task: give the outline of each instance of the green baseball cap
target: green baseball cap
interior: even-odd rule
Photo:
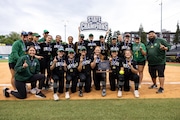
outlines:
[[[41,37],[38,33],[33,33],[32,36]]]
[[[61,52],[59,51],[64,51],[63,47],[61,47],[56,51]]]
[[[93,36],[92,32],[90,35],[89,33],[89,37],[93,37]]]
[[[85,46],[83,46],[80,48],[80,51],[86,50],[85,51],[87,50]]]
[[[49,31],[48,30],[44,30],[44,33],[49,33]]]
[[[71,53],[75,53],[74,49],[70,49],[68,52],[68,54]]]

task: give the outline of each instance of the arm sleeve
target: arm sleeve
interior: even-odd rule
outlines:
[[[16,64],[14,69],[15,69],[16,72],[22,72],[27,68],[23,68],[23,64],[25,60],[22,56],[21,58],[19,58]]]
[[[13,57],[15,61],[19,61],[18,60],[20,57],[18,53],[19,51],[20,48],[21,50],[21,45],[20,47],[19,42],[15,42],[13,46],[12,47],[12,51]]]

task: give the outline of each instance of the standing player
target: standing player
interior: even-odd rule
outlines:
[[[144,68],[146,61],[146,56],[145,58],[146,54],[146,47],[145,46],[141,41],[139,37],[140,36],[135,36],[134,40],[133,49],[133,59],[137,62],[139,75],[140,79],[139,84],[139,88],[141,88],[141,83],[143,78],[143,74]]]
[[[57,57],[57,51],[59,48],[63,48],[64,50],[64,45],[62,43],[61,36],[60,35],[56,35],[56,38],[54,43],[51,43],[52,47],[52,57],[53,59],[56,55]]]
[[[64,87],[64,73],[67,69],[65,60],[63,56],[64,54],[64,50],[63,48],[59,48],[57,51],[57,53],[58,55],[54,57],[54,59],[51,63],[50,70],[52,70],[52,79],[54,80],[53,87],[54,94],[53,96],[54,100],[59,100],[59,98],[57,94],[57,92],[62,93],[63,93]]]
[[[126,35],[125,33],[124,41],[121,45],[121,52],[120,57],[122,57],[123,59],[124,55],[124,51],[127,50],[132,50],[132,44],[130,40],[130,38],[131,38],[129,33],[127,33]]]
[[[89,58],[93,57],[94,53],[93,53],[96,46],[97,46],[93,39],[94,39],[94,38],[93,34],[89,34],[89,43],[87,45],[87,55]]]
[[[111,44],[109,46],[109,52],[111,55],[110,51],[111,53],[111,49],[118,51],[118,57],[119,55],[121,50],[119,49],[121,48],[117,42],[117,37],[113,37],[112,40]]]
[[[75,43],[75,47],[76,57],[79,57],[80,55],[79,50],[80,52],[81,47],[83,47],[83,46],[87,48],[88,41],[84,40],[84,34],[80,34],[79,37],[79,41]]]
[[[15,82],[14,77],[15,73],[14,68],[18,59],[22,56],[26,54],[26,45],[25,45],[28,38],[28,33],[26,32],[22,32],[21,35],[21,40],[18,40],[13,43],[12,47],[12,51],[9,57],[8,63],[9,61],[9,67],[11,74],[11,83],[14,90],[16,89],[15,83],[13,82]]]
[[[149,87],[150,89],[157,88],[156,79],[157,75],[155,74],[158,73],[159,80],[160,84],[160,86],[157,92],[155,93],[163,93],[164,89],[164,72],[166,64],[166,51],[170,50],[170,46],[164,39],[158,38],[157,38],[155,33],[154,31],[150,31],[148,34],[149,42],[146,47],[147,49],[147,56],[149,71],[150,75],[152,79],[153,85],[152,85]]]
[[[133,57],[132,52],[131,50],[126,50],[124,51],[125,55],[125,58],[122,64],[123,64],[124,70],[124,77],[125,81],[128,81],[125,83],[128,83],[129,86],[129,79],[130,80],[134,81],[134,87],[135,85],[134,89],[135,87],[134,93],[135,97],[139,98],[137,97],[139,97],[139,90],[138,92],[139,85],[139,76],[137,75],[138,73],[136,60],[135,62],[132,58]],[[127,87],[127,85],[124,86],[125,91],[129,91],[130,89],[131,88]]]
[[[41,56],[43,56],[43,60],[42,58],[40,62],[41,72],[42,74],[46,74],[45,73],[47,69],[47,78],[46,78],[44,86],[47,91],[49,88],[50,76],[51,78],[50,64],[52,52],[52,44],[51,46],[52,37],[53,36],[49,35],[46,37],[46,41],[45,42],[40,44],[41,48]]]
[[[83,95],[83,90],[82,90],[84,83],[85,85],[85,92],[90,92],[91,90],[91,65],[90,67],[91,59],[86,55],[87,53],[87,51],[85,47],[82,47],[80,50],[81,55],[78,61],[79,61],[78,72],[79,70],[79,77],[80,81],[79,86],[79,96],[82,97]]]
[[[111,49],[111,57],[109,58],[111,69],[112,72],[109,74],[110,88],[110,90],[115,91],[116,89],[116,85],[118,88],[118,97],[121,97],[122,95],[122,88],[124,84],[124,77],[123,73],[119,73],[119,71],[124,71],[124,69],[122,65],[122,58],[121,60],[118,56],[118,51],[115,49]],[[117,83],[116,81],[117,79]]]
[[[77,82],[78,81],[77,77],[78,71],[77,69],[78,65],[78,61],[75,57],[75,53],[73,49],[71,49],[68,53],[68,58],[66,60],[67,67],[66,76],[66,89],[65,98],[67,99],[71,98],[70,97],[69,93],[70,83],[72,83],[71,86],[71,92],[74,93],[76,92]]]
[[[73,38],[74,37],[70,36],[68,38],[68,44],[65,45],[65,56],[67,59],[68,53],[68,51],[71,50],[75,50],[75,45],[73,43]]]

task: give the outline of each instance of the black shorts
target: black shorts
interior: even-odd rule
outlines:
[[[158,72],[158,77],[164,77],[165,64],[163,65],[149,65],[149,71],[151,78],[156,78],[157,77],[156,73]]]
[[[146,60],[145,60],[141,62],[137,62],[137,65],[141,65],[145,66],[146,62]]]
[[[17,63],[9,63],[9,69],[14,69],[14,68],[16,64]]]

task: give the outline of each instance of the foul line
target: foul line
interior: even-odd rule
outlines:
[[[164,84],[179,85],[180,85],[180,82],[166,82]],[[11,84],[0,84],[1,87],[11,86]],[[152,82],[143,82],[140,84],[152,84]],[[131,84],[133,84],[133,81],[131,81]],[[109,85],[109,83],[106,84]],[[28,82],[27,84],[29,84]],[[158,82],[157,84],[159,84]]]

